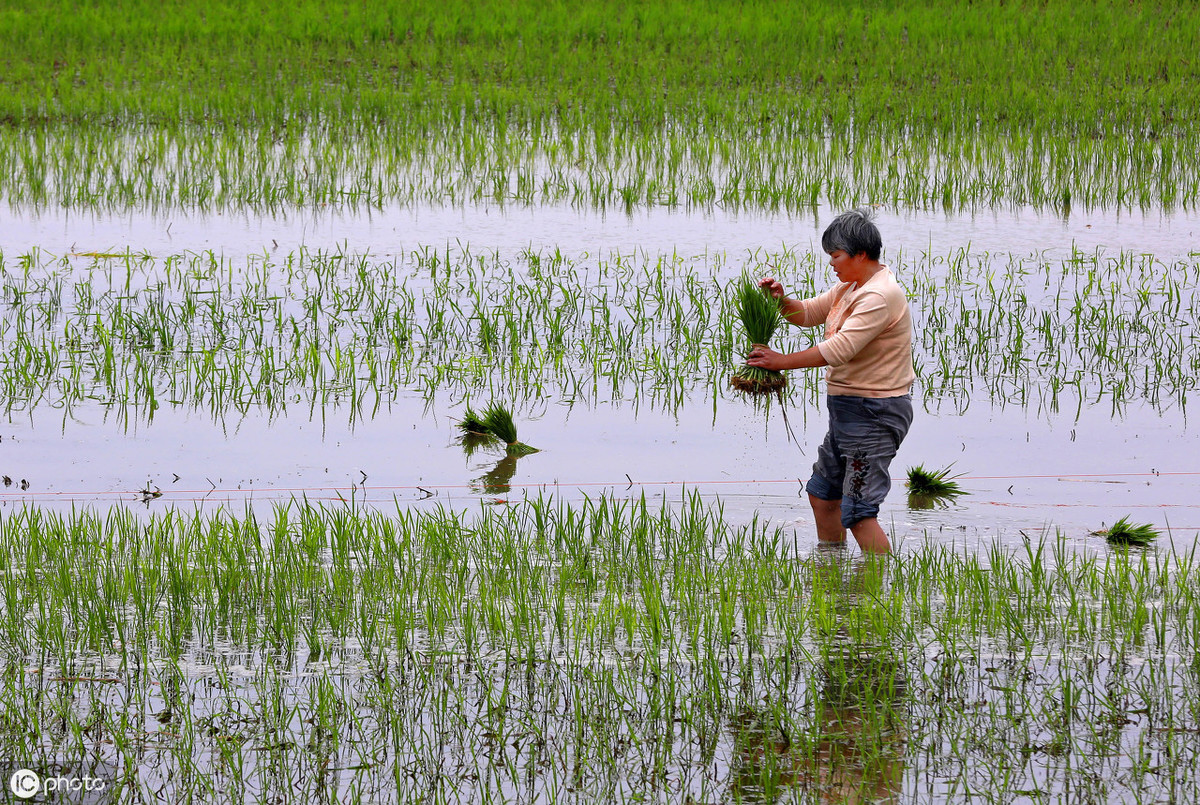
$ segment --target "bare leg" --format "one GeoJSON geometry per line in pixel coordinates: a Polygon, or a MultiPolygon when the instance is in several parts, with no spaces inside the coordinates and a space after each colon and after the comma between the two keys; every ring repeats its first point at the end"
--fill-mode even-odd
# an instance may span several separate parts
{"type": "Polygon", "coordinates": [[[818,541],[825,543],[843,543],[846,538],[845,528],[841,524],[841,500],[824,500],[809,494],[809,500],[813,511],[817,529],[818,541]]]}
{"type": "Polygon", "coordinates": [[[866,518],[851,526],[851,530],[863,553],[889,554],[892,550],[887,536],[876,518],[866,518]]]}

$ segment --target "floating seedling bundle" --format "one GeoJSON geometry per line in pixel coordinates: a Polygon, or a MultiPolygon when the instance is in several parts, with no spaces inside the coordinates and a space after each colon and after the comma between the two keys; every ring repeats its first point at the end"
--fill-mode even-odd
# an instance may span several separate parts
{"type": "Polygon", "coordinates": [[[468,406],[458,424],[464,435],[485,436],[490,434],[484,418],[468,406]]]}
{"type": "MultiPolygon", "coordinates": [[[[768,346],[782,319],[778,300],[765,291],[750,277],[743,276],[735,287],[734,304],[750,344],[747,348],[747,353],[756,345],[768,346]]],[[[787,383],[786,376],[781,372],[745,365],[736,368],[730,379],[731,387],[740,392],[759,395],[780,394],[787,383]]]]}
{"type": "Polygon", "coordinates": [[[483,421],[489,432],[505,443],[507,455],[518,456],[538,452],[538,450],[519,441],[515,424],[511,412],[500,403],[492,403],[484,412],[483,421]]]}
{"type": "Polygon", "coordinates": [[[925,469],[923,465],[918,465],[910,468],[907,472],[907,485],[911,494],[940,497],[956,497],[965,493],[956,480],[962,475],[950,475],[953,464],[940,470],[925,469]]]}
{"type": "Polygon", "coordinates": [[[495,445],[498,441],[496,436],[489,432],[483,417],[468,406],[457,426],[462,431],[461,442],[467,456],[471,458],[477,450],[495,445]]]}
{"type": "Polygon", "coordinates": [[[505,444],[507,456],[520,456],[538,452],[538,450],[519,441],[516,426],[510,411],[500,403],[492,402],[480,415],[468,407],[458,425],[463,432],[463,443],[470,448],[479,446],[480,440],[498,440],[505,444]]]}
{"type": "Polygon", "coordinates": [[[1158,535],[1157,531],[1147,524],[1134,524],[1126,517],[1121,517],[1110,528],[1092,532],[1095,536],[1103,536],[1110,545],[1130,547],[1146,547],[1152,544],[1158,535]]]}
{"type": "Polygon", "coordinates": [[[922,464],[908,468],[906,485],[909,492],[909,508],[926,509],[945,505],[965,493],[956,480],[962,475],[950,475],[953,464],[940,470],[926,469],[922,464]]]}

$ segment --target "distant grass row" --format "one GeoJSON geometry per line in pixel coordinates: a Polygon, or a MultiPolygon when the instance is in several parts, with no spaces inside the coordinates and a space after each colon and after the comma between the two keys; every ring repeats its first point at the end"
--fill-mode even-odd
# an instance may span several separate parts
{"type": "Polygon", "coordinates": [[[298,121],[277,129],[198,124],[138,124],[127,127],[88,123],[0,127],[0,197],[16,207],[62,206],[83,209],[146,208],[167,213],[175,209],[277,211],[295,208],[365,209],[407,204],[521,206],[568,204],[575,208],[625,211],[653,207],[765,211],[808,211],[821,204],[842,208],[867,203],[902,209],[977,210],[1024,204],[1064,212],[1077,208],[1167,209],[1194,206],[1200,198],[1200,162],[1188,156],[1200,151],[1200,131],[1183,127],[1158,140],[1126,130],[1094,139],[1052,131],[1052,120],[1037,128],[984,133],[933,133],[901,127],[866,134],[848,121],[821,126],[800,116],[778,114],[754,129],[731,119],[726,126],[677,119],[662,124],[584,119],[514,123],[485,115],[462,116],[461,109],[398,110],[389,120],[298,121]]]}
{"type": "Polygon", "coordinates": [[[1193,53],[1200,11],[1193,3],[1063,2],[954,2],[845,3],[695,2],[628,3],[605,0],[564,3],[387,2],[378,4],[339,2],[170,2],[82,3],[53,0],[0,10],[0,115],[11,121],[123,118],[130,114],[161,120],[281,121],[294,117],[340,117],[349,112],[385,117],[422,105],[531,114],[578,112],[653,118],[682,111],[757,126],[743,115],[800,114],[814,121],[856,119],[888,125],[927,123],[973,130],[1009,122],[1024,125],[1052,120],[1085,136],[1104,135],[1112,127],[1147,126],[1163,134],[1180,123],[1194,124],[1200,107],[1193,53]]]}
{"type": "MultiPolygon", "coordinates": [[[[465,247],[378,258],[362,252],[300,252],[235,260],[214,255],[0,255],[0,411],[68,415],[75,407],[107,406],[126,424],[151,418],[164,405],[210,412],[215,418],[252,409],[276,416],[297,408],[368,418],[406,396],[505,399],[518,409],[547,395],[569,404],[627,403],[674,411],[686,405],[708,405],[724,394],[746,344],[728,286],[741,273],[775,273],[793,293],[807,293],[828,283],[828,271],[813,252],[756,253],[733,261],[722,254],[688,260],[669,255],[565,256],[561,253],[483,254],[465,247]]],[[[1200,370],[1200,258],[1167,265],[1149,255],[1080,253],[1061,261],[959,250],[946,255],[898,255],[891,263],[913,298],[918,394],[927,407],[964,411],[974,398],[1051,413],[1098,405],[1119,414],[1130,404],[1182,409],[1195,398],[1195,378],[1200,370]]],[[[786,392],[793,402],[817,402],[819,372],[793,372],[786,392]]],[[[810,344],[814,334],[789,327],[775,335],[776,348],[790,350],[810,344]]]]}
{"type": "Polygon", "coordinates": [[[57,1],[0,11],[0,194],[17,205],[245,207],[365,206],[389,203],[564,202],[591,207],[681,205],[795,209],[819,203],[885,202],[909,207],[1082,206],[1191,206],[1200,198],[1200,168],[1187,155],[1200,151],[1200,86],[1191,57],[1200,11],[1194,4],[1065,3],[801,4],[753,3],[430,3],[273,5],[259,2],[78,4],[57,1]]]}

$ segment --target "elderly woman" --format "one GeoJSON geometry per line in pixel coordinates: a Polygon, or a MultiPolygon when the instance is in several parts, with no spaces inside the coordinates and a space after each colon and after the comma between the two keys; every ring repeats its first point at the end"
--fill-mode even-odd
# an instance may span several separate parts
{"type": "Polygon", "coordinates": [[[806,486],[821,542],[842,544],[848,527],[864,552],[890,553],[890,543],[876,516],[890,488],[889,467],[912,422],[911,386],[914,380],[911,319],[906,295],[888,267],[879,261],[883,242],[869,210],[858,209],[838,215],[823,232],[822,245],[839,282],[817,297],[799,300],[786,297],[782,285],[773,277],[762,278],[760,285],[780,301],[782,312],[790,323],[804,327],[825,326],[825,340],[806,350],[785,355],[757,344],[746,359],[748,364],[776,371],[827,366],[829,428],[806,486]]]}

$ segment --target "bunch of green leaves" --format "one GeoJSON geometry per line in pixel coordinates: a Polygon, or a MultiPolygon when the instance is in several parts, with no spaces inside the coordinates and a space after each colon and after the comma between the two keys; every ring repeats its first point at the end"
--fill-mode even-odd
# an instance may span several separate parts
{"type": "Polygon", "coordinates": [[[458,424],[459,428],[466,434],[482,435],[490,433],[483,417],[468,406],[458,424]]]}
{"type": "Polygon", "coordinates": [[[735,307],[751,344],[768,345],[782,321],[779,301],[759,286],[753,278],[743,275],[735,287],[735,307]]]}
{"type": "Polygon", "coordinates": [[[493,402],[484,410],[482,421],[486,431],[505,443],[507,455],[525,455],[538,450],[519,441],[517,430],[511,411],[502,404],[497,402],[493,402]]]}
{"type": "Polygon", "coordinates": [[[1158,536],[1158,532],[1147,524],[1132,524],[1127,517],[1121,517],[1111,527],[1092,533],[1095,535],[1104,536],[1107,542],[1113,545],[1143,547],[1150,545],[1158,536]]]}
{"type": "Polygon", "coordinates": [[[940,470],[925,469],[923,465],[916,465],[908,469],[906,482],[910,495],[922,498],[954,498],[963,494],[965,490],[955,481],[963,474],[955,475],[950,474],[953,464],[940,470]]]}
{"type": "MultiPolygon", "coordinates": [[[[780,325],[782,318],[779,301],[766,291],[750,276],[744,275],[735,283],[733,305],[741,321],[750,345],[767,345],[780,325]]],[[[774,394],[779,395],[787,380],[782,372],[742,364],[735,370],[731,379],[731,385],[740,392],[758,395],[774,394]]]]}

